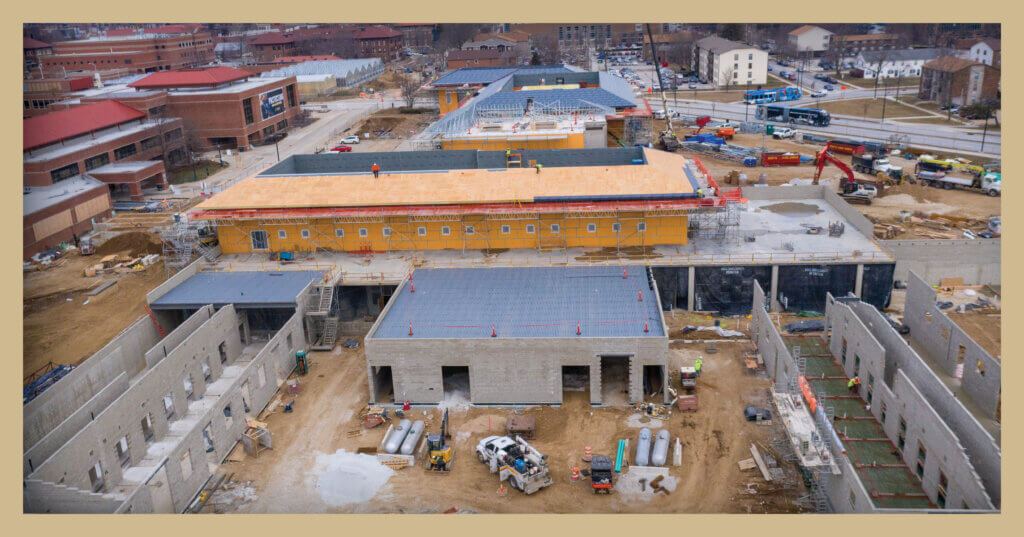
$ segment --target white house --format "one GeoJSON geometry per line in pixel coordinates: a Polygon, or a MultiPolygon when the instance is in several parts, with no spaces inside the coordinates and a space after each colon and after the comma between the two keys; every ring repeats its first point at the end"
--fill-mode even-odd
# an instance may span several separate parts
{"type": "Polygon", "coordinates": [[[768,53],[758,48],[735,42],[716,36],[709,36],[696,41],[694,45],[693,59],[698,76],[717,86],[738,85],[763,85],[767,79],[767,69],[768,53]]]}
{"type": "Polygon", "coordinates": [[[809,25],[805,25],[788,32],[788,43],[791,50],[798,52],[809,51],[813,53],[819,53],[828,50],[833,35],[833,33],[817,26],[809,25]]]}
{"type": "Polygon", "coordinates": [[[956,56],[965,59],[978,62],[997,68],[1001,68],[1001,40],[994,38],[975,38],[959,40],[954,45],[957,50],[956,56]]]}
{"type": "Polygon", "coordinates": [[[863,71],[863,78],[877,78],[916,77],[921,75],[921,68],[924,63],[943,56],[949,55],[949,50],[942,48],[926,48],[924,49],[908,49],[865,51],[858,53],[854,63],[854,68],[863,71]]]}

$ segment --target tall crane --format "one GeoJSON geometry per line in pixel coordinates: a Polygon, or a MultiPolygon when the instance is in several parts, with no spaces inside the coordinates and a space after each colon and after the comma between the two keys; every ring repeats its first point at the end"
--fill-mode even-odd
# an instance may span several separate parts
{"type": "Polygon", "coordinates": [[[662,108],[665,112],[668,132],[673,132],[672,115],[669,111],[665,94],[665,84],[662,79],[661,66],[658,60],[657,52],[651,29],[651,25],[647,22],[646,26],[652,53],[652,61],[658,79],[662,104],[662,108]]]}

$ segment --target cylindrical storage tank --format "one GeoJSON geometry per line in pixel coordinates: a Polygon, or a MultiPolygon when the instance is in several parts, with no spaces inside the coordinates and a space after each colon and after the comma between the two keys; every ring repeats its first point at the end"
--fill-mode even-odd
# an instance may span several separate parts
{"type": "Polygon", "coordinates": [[[634,464],[638,466],[648,466],[650,462],[651,441],[652,435],[650,428],[643,428],[639,433],[634,464]]]}
{"type": "Polygon", "coordinates": [[[385,451],[392,454],[397,453],[401,447],[403,441],[411,426],[411,421],[408,419],[402,419],[398,426],[393,429],[385,444],[385,451]]]}
{"type": "Polygon", "coordinates": [[[401,454],[408,455],[412,455],[425,427],[423,420],[418,420],[413,423],[405,439],[401,445],[401,454]]]}
{"type": "Polygon", "coordinates": [[[670,441],[670,434],[668,430],[662,429],[657,434],[652,451],[651,458],[651,466],[662,466],[666,464],[670,441]]]}

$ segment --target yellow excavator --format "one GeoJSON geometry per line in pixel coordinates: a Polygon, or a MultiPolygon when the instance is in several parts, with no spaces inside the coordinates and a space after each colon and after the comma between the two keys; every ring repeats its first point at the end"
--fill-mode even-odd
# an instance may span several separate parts
{"type": "Polygon", "coordinates": [[[453,459],[454,450],[452,444],[447,441],[451,439],[449,427],[449,410],[445,409],[439,433],[431,433],[427,435],[427,446],[428,454],[425,468],[429,471],[443,472],[445,473],[450,472],[453,459]]]}

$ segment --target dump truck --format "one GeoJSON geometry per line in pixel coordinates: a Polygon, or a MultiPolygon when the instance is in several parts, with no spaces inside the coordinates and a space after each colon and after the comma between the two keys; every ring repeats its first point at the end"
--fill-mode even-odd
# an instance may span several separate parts
{"type": "Polygon", "coordinates": [[[507,436],[490,436],[481,440],[476,447],[477,456],[481,462],[489,465],[492,473],[498,473],[501,481],[508,480],[510,487],[529,495],[554,483],[550,475],[546,455],[543,455],[520,437],[511,438],[507,436]]]}
{"type": "Polygon", "coordinates": [[[697,373],[695,367],[680,367],[680,375],[681,387],[687,390],[692,390],[696,388],[697,373]]]}

